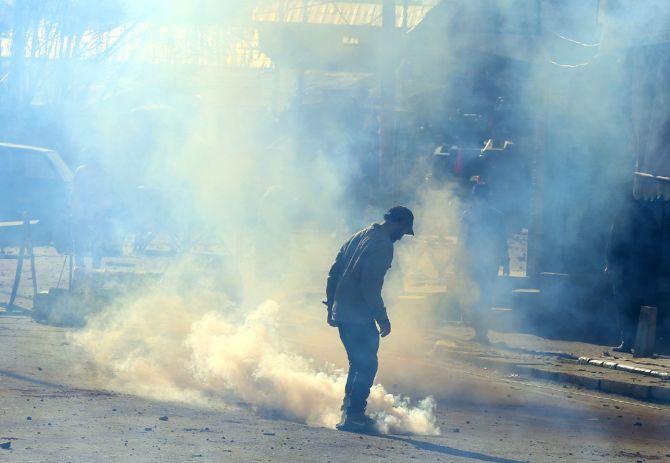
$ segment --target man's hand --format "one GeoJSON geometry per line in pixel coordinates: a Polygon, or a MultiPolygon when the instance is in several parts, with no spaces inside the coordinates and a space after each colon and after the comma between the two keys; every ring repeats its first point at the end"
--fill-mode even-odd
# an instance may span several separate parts
{"type": "Polygon", "coordinates": [[[327,324],[332,327],[336,327],[338,326],[337,322],[333,319],[333,315],[331,310],[328,310],[327,319],[327,324]]]}
{"type": "Polygon", "coordinates": [[[379,333],[381,337],[385,337],[390,334],[391,330],[391,325],[389,320],[388,319],[384,319],[384,320],[377,321],[377,322],[379,326],[379,333]]]}
{"type": "Polygon", "coordinates": [[[325,300],[321,302],[327,307],[327,324],[332,327],[336,327],[338,326],[337,322],[333,319],[332,307],[332,303],[325,301],[325,300]]]}

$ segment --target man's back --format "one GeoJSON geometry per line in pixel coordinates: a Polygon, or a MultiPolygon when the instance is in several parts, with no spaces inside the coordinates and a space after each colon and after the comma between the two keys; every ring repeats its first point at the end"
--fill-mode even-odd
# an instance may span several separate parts
{"type": "Polygon", "coordinates": [[[386,319],[387,315],[381,295],[381,290],[385,274],[391,264],[393,257],[393,246],[391,240],[379,224],[374,224],[353,235],[341,248],[329,274],[327,286],[328,299],[333,301],[333,319],[339,323],[368,323],[374,320],[386,319]]]}

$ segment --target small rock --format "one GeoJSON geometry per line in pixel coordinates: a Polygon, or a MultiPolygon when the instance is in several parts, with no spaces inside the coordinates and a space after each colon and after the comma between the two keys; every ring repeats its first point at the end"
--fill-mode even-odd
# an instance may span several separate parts
{"type": "Polygon", "coordinates": [[[268,436],[275,436],[275,433],[273,432],[264,432],[261,434],[268,436]]]}
{"type": "Polygon", "coordinates": [[[144,431],[152,431],[152,428],[148,427],[146,427],[145,426],[144,431]]]}
{"type": "Polygon", "coordinates": [[[8,450],[11,448],[11,441],[9,441],[7,442],[1,443],[0,446],[1,449],[8,450]]]}
{"type": "Polygon", "coordinates": [[[460,429],[458,428],[454,428],[453,427],[452,432],[457,433],[461,432],[460,431],[460,429]]]}
{"type": "Polygon", "coordinates": [[[168,421],[169,417],[168,419],[168,416],[163,416],[159,417],[159,420],[164,421],[168,421]]]}
{"type": "Polygon", "coordinates": [[[634,423],[634,427],[635,426],[641,427],[642,425],[642,423],[638,421],[634,423]]]}
{"type": "Polygon", "coordinates": [[[30,421],[33,419],[31,418],[33,417],[29,416],[25,418],[27,419],[26,420],[30,421]]]}

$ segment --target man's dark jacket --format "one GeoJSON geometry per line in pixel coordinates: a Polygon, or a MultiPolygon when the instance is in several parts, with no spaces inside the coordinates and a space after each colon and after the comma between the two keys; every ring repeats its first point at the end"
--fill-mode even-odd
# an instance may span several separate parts
{"type": "Polygon", "coordinates": [[[328,306],[332,307],[333,321],[342,324],[367,324],[374,320],[381,321],[388,319],[381,292],[385,275],[393,260],[393,244],[389,236],[382,228],[380,224],[374,224],[356,233],[342,246],[328,275],[326,292],[328,306]]]}

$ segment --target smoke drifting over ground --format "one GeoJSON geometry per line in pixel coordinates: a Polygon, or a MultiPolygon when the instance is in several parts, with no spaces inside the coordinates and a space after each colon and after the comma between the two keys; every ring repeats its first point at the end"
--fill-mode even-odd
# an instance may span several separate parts
{"type": "MultiPolygon", "coordinates": [[[[186,267],[182,267],[140,296],[118,302],[91,320],[86,329],[71,336],[74,342],[85,349],[99,368],[104,382],[113,389],[161,400],[189,402],[218,408],[241,401],[260,411],[282,416],[316,426],[334,427],[340,417],[340,406],[346,379],[345,372],[294,353],[282,341],[277,330],[280,319],[289,315],[290,311],[269,300],[252,310],[234,306],[223,294],[202,281],[188,288],[182,283],[186,267]]],[[[429,434],[439,434],[434,415],[435,403],[430,397],[412,407],[407,399],[389,394],[379,383],[373,387],[369,403],[369,412],[375,417],[382,432],[429,434]]]]}
{"type": "MultiPolygon", "coordinates": [[[[276,413],[313,425],[332,427],[339,418],[345,373],[323,363],[319,351],[299,356],[277,333],[281,323],[309,312],[326,317],[321,302],[327,270],[338,249],[351,230],[367,225],[360,217],[379,217],[395,200],[377,197],[369,204],[352,205],[353,174],[362,157],[379,152],[373,147],[362,153],[347,146],[365,147],[363,128],[340,126],[328,119],[333,109],[322,105],[326,124],[308,120],[312,114],[294,97],[298,86],[278,96],[279,78],[258,69],[237,71],[206,56],[199,61],[177,46],[159,54],[160,48],[140,34],[126,52],[118,55],[119,67],[94,68],[119,85],[103,103],[77,106],[64,123],[76,146],[89,147],[116,180],[116,187],[126,193],[141,184],[189,189],[189,203],[169,212],[178,221],[194,221],[206,232],[206,242],[216,241],[224,262],[221,268],[185,261],[174,266],[159,284],[115,301],[72,338],[89,353],[109,387],[158,399],[191,402],[218,407],[242,401],[260,410],[276,413]],[[144,63],[159,62],[148,71],[144,63]],[[137,63],[127,57],[139,55],[137,63]]],[[[454,49],[454,64],[463,55],[469,58],[461,64],[425,73],[442,62],[422,53],[426,66],[416,65],[417,73],[440,82],[460,67],[468,71],[451,79],[441,95],[427,94],[441,114],[477,112],[501,95],[515,102],[522,114],[536,105],[533,88],[564,81],[565,68],[533,55],[517,60],[523,85],[509,89],[512,79],[501,69],[484,68],[492,55],[514,46],[503,42],[486,54],[469,52],[477,44],[469,34],[451,34],[447,39],[418,40],[423,51],[430,42],[438,55],[445,43],[454,49]],[[472,103],[457,107],[465,81],[472,103]]],[[[385,288],[392,322],[401,319],[407,331],[417,332],[433,321],[433,314],[394,313],[394,298],[410,281],[443,281],[446,263],[431,261],[436,246],[446,246],[443,237],[456,235],[459,206],[448,190],[438,188],[418,198],[416,238],[401,242],[385,288]]],[[[433,400],[426,399],[414,407],[377,384],[371,394],[370,409],[385,432],[437,433],[433,400]]],[[[137,31],[149,28],[152,22],[210,24],[183,1],[171,1],[154,9],[158,2],[132,2],[141,5],[137,31]]],[[[552,110],[541,118],[557,129],[547,135],[546,148],[565,147],[564,141],[584,120],[607,121],[605,116],[593,118],[594,111],[552,110]]],[[[208,2],[213,18],[235,19],[235,31],[250,25],[252,2],[208,2]]],[[[569,147],[576,171],[602,149],[599,138],[587,132],[578,150],[569,147]]],[[[454,135],[464,147],[481,148],[481,139],[456,126],[454,135]]],[[[515,131],[530,139],[534,126],[523,119],[517,127],[501,130],[501,137],[515,131]]],[[[132,203],[136,217],[155,216],[152,203],[132,203]]],[[[572,187],[559,175],[549,189],[559,197],[572,187]]],[[[472,293],[449,286],[449,294],[466,306],[472,293]]],[[[205,26],[187,29],[205,43],[215,35],[205,26]]],[[[351,120],[367,101],[338,110],[351,120]]],[[[232,49],[247,40],[232,33],[223,44],[232,49]]],[[[500,19],[515,18],[518,8],[499,8],[500,19]]],[[[405,104],[422,115],[429,112],[420,102],[408,100],[405,104]]],[[[616,108],[589,97],[584,107],[616,108]]],[[[473,24],[486,2],[470,7],[473,24]]],[[[180,37],[180,26],[155,31],[180,37]]],[[[422,91],[433,85],[424,79],[416,79],[422,91]]],[[[324,102],[339,99],[323,90],[324,102]]],[[[465,25],[461,13],[447,16],[465,25]]],[[[452,32],[452,28],[437,24],[437,30],[452,32]]],[[[91,72],[90,82],[98,82],[97,72],[91,72]]],[[[584,213],[586,231],[592,215],[584,213]]],[[[580,196],[591,197],[589,188],[580,196]]]]}

